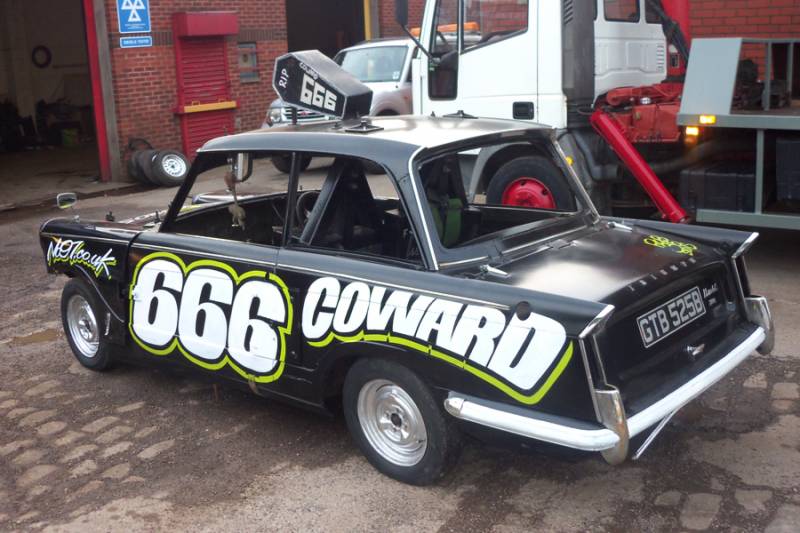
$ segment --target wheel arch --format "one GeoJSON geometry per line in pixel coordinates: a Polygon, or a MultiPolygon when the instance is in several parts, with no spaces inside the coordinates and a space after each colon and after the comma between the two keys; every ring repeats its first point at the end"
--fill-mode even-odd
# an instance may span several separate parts
{"type": "Polygon", "coordinates": [[[353,365],[360,360],[371,359],[380,359],[394,362],[403,366],[414,373],[431,388],[436,388],[425,373],[418,371],[413,364],[421,354],[402,347],[379,343],[362,341],[355,343],[342,343],[331,346],[323,357],[324,362],[320,368],[320,382],[322,386],[322,401],[329,410],[335,409],[340,402],[345,377],[353,365]]]}

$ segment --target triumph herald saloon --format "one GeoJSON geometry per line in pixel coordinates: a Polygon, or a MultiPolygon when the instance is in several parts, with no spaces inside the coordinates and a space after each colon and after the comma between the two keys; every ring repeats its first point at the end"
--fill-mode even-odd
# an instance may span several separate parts
{"type": "Polygon", "coordinates": [[[413,485],[435,482],[458,457],[460,433],[473,427],[600,454],[612,465],[640,455],[674,414],[756,351],[770,352],[774,332],[766,300],[751,293],[743,256],[758,235],[730,230],[603,217],[596,211],[550,129],[509,121],[477,119],[462,113],[453,116],[360,118],[357,109],[369,109],[369,91],[316,53],[304,52],[286,55],[276,65],[276,89],[285,102],[343,118],[316,124],[253,131],[211,140],[201,150],[163,218],[122,223],[58,217],[43,224],[40,236],[48,270],[71,277],[63,289],[61,312],[68,343],[81,365],[101,371],[122,360],[178,365],[251,389],[255,393],[326,413],[341,409],[357,446],[379,471],[413,485]],[[481,195],[468,199],[464,189],[474,173],[511,145],[559,176],[569,201],[550,209],[489,205],[481,195]],[[292,160],[292,171],[279,193],[245,194],[242,190],[255,169],[276,155],[292,160]],[[321,184],[300,168],[307,156],[332,161],[321,184]],[[193,196],[193,186],[213,180],[222,196],[193,196]],[[364,172],[377,166],[384,174],[364,172]]]}

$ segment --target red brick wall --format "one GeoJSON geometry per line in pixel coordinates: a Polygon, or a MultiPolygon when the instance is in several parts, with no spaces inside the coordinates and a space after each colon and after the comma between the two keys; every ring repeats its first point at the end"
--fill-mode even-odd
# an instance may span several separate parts
{"type": "MultiPolygon", "coordinates": [[[[379,17],[380,37],[399,36],[405,35],[395,21],[395,4],[394,0],[379,0],[379,17]]],[[[418,27],[421,23],[425,0],[409,0],[409,28],[418,27]]]]}
{"type": "Polygon", "coordinates": [[[148,48],[120,49],[116,5],[115,0],[106,0],[107,20],[111,47],[112,73],[120,143],[123,159],[127,159],[126,147],[130,137],[143,137],[159,149],[181,149],[180,121],[174,111],[177,101],[175,56],[172,44],[171,14],[182,11],[218,10],[237,11],[239,23],[239,35],[226,38],[230,68],[231,94],[238,105],[234,115],[240,132],[260,127],[268,105],[276,97],[270,85],[275,57],[287,51],[286,37],[285,0],[151,0],[151,28],[155,46],[148,48]],[[239,41],[257,43],[257,63],[260,81],[252,83],[241,83],[239,77],[237,47],[239,41]]]}
{"type": "Polygon", "coordinates": [[[694,37],[744,36],[777,38],[782,37],[800,37],[800,1],[796,0],[690,0],[691,16],[691,30],[694,37]]]}
{"type": "MultiPolygon", "coordinates": [[[[800,36],[800,1],[796,0],[690,0],[691,16],[691,29],[694,36],[725,36],[796,37],[800,36]]],[[[394,21],[394,0],[380,0],[380,30],[382,36],[401,35],[400,29],[394,21]]],[[[425,0],[409,0],[409,25],[413,27],[420,24],[425,0]]]]}

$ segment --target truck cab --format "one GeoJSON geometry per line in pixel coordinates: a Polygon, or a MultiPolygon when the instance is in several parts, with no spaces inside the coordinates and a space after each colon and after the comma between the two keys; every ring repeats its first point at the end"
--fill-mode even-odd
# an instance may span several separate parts
{"type": "Polygon", "coordinates": [[[668,65],[668,46],[660,20],[647,0],[594,0],[587,2],[540,0],[430,0],[426,3],[419,41],[431,54],[417,53],[413,63],[414,114],[448,114],[461,110],[472,115],[533,121],[561,129],[567,127],[573,117],[579,120],[581,107],[590,108],[597,98],[614,88],[655,84],[665,79],[668,65]]]}

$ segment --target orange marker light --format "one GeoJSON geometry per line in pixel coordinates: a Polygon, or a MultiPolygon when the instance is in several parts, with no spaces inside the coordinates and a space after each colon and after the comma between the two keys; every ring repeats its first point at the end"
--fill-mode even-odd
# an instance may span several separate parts
{"type": "Polygon", "coordinates": [[[714,115],[701,115],[699,118],[700,124],[707,125],[711,125],[716,123],[716,116],[714,115]]]}

